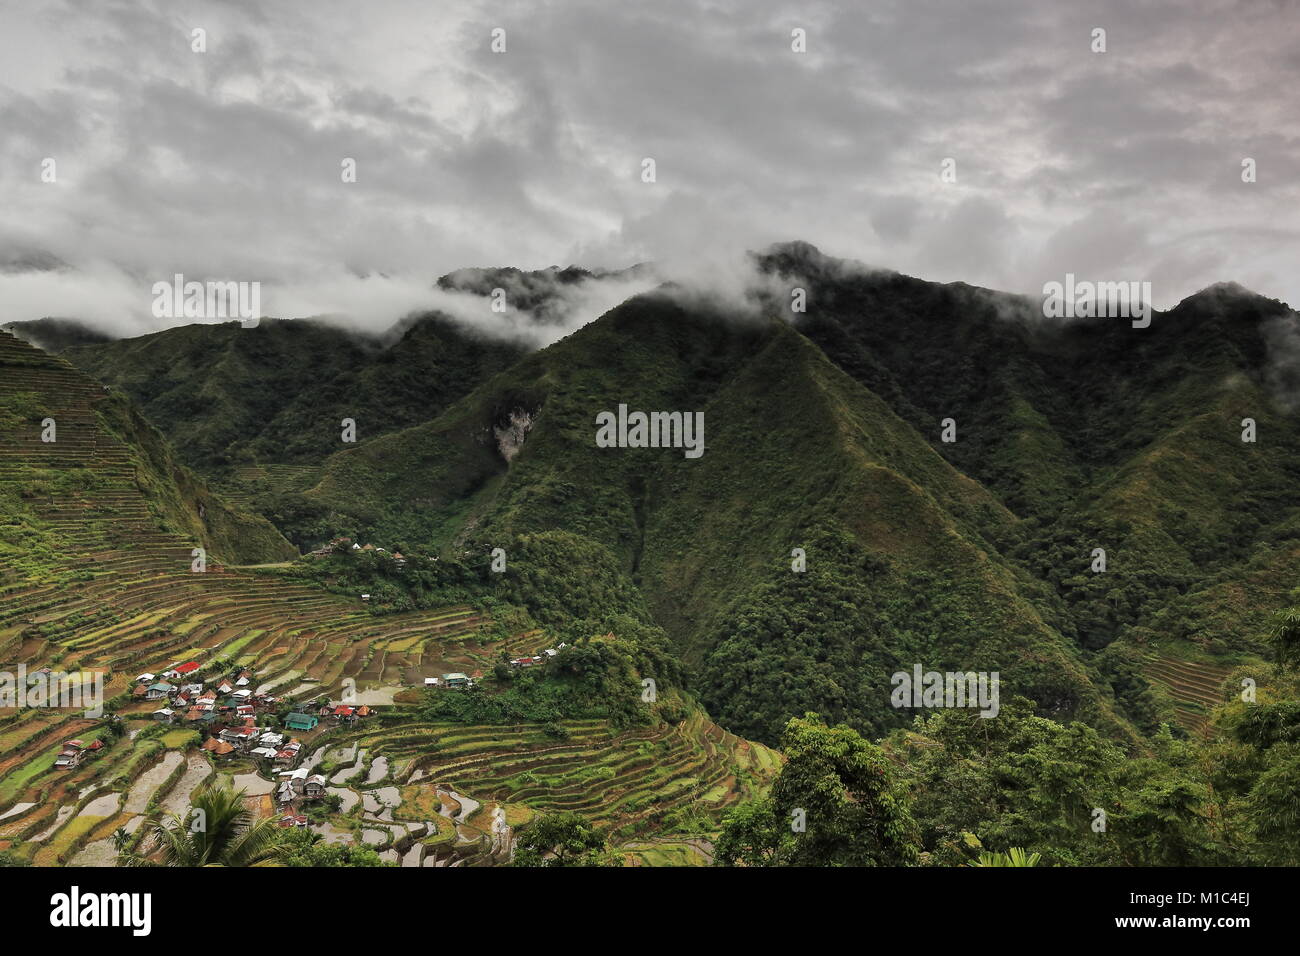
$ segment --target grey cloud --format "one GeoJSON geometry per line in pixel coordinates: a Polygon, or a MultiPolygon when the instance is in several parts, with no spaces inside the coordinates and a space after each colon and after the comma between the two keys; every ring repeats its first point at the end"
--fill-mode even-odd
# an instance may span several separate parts
{"type": "Polygon", "coordinates": [[[920,204],[915,198],[903,195],[881,197],[874,203],[871,213],[871,223],[877,234],[885,241],[905,241],[911,236],[921,208],[920,204]]]}
{"type": "Polygon", "coordinates": [[[835,0],[794,7],[766,0],[616,4],[591,0],[452,2],[433,9],[402,2],[64,3],[0,0],[0,188],[7,212],[0,247],[44,253],[70,264],[55,283],[0,275],[0,303],[8,320],[80,312],[128,329],[148,325],[148,284],[175,272],[262,280],[282,290],[285,307],[365,314],[357,322],[381,322],[376,310],[427,307],[433,277],[474,264],[540,269],[557,262],[612,268],[654,259],[666,277],[740,276],[743,250],[805,238],[828,252],[931,278],[1034,293],[1047,275],[1111,270],[1157,279],[1161,307],[1217,279],[1238,279],[1267,295],[1299,301],[1300,155],[1292,117],[1299,60],[1290,44],[1300,13],[1294,5],[1175,0],[1088,5],[898,0],[867,5],[835,0]],[[58,158],[60,183],[38,182],[41,157],[58,158]],[[1241,156],[1259,158],[1259,183],[1240,183],[1241,156]],[[1108,29],[1108,53],[1087,50],[1093,25],[1108,29]],[[190,52],[189,29],[208,29],[209,53],[190,52]],[[508,30],[507,54],[488,51],[493,26],[508,30]],[[958,183],[939,182],[939,161],[957,159],[958,183]],[[791,28],[808,30],[808,53],[790,52],[791,28]],[[641,183],[639,162],[656,158],[659,182],[641,183]],[[358,160],[358,182],[340,182],[342,158],[358,160]]]}

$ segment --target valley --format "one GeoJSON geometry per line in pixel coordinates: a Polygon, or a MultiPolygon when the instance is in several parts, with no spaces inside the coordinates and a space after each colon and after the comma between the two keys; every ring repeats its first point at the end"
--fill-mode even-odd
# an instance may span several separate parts
{"type": "Polygon", "coordinates": [[[566,832],[591,864],[655,865],[886,860],[956,866],[973,845],[1032,848],[1065,865],[1289,860],[1268,832],[1269,789],[1288,776],[1297,674],[1275,658],[1300,556],[1300,432],[1277,385],[1271,327],[1296,315],[1239,287],[1213,286],[1139,327],[1092,318],[1047,323],[1013,296],[864,270],[795,242],[754,257],[767,282],[808,288],[809,314],[782,318],[778,296],[754,312],[699,304],[666,287],[635,296],[541,351],[486,337],[436,313],[412,317],[378,338],[306,321],[187,326],[105,343],[60,326],[68,346],[49,352],[0,333],[0,661],[106,676],[107,717],[41,707],[0,712],[0,854],[33,865],[157,862],[165,850],[156,828],[204,794],[242,788],[249,812],[303,837],[293,865],[485,866],[562,858],[566,832]],[[895,829],[916,843],[864,850],[825,835],[791,845],[763,821],[812,761],[859,749],[910,807],[895,829]],[[997,674],[1001,704],[973,714],[891,700],[891,673],[997,674]],[[634,439],[630,409],[680,409],[677,442],[667,413],[643,413],[669,440],[634,439]],[[1117,828],[1093,840],[1086,808],[1107,808],[1117,828]],[[1158,814],[1176,833],[1157,846],[1143,828],[1158,814]],[[199,682],[150,683],[183,663],[199,682]],[[357,443],[338,440],[343,418],[357,421],[357,443]]]}

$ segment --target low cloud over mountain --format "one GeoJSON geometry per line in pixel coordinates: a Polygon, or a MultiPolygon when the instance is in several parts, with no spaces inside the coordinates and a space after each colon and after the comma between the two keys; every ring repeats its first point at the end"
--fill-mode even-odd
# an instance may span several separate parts
{"type": "Polygon", "coordinates": [[[995,1],[957,8],[937,0],[792,9],[763,2],[624,9],[589,1],[557,5],[450,3],[435,11],[379,0],[363,16],[347,2],[204,5],[153,2],[116,6],[52,3],[19,13],[17,0],[0,0],[6,28],[0,39],[0,184],[8,213],[0,229],[0,298],[8,320],[77,314],[121,335],[156,327],[148,312],[150,284],[174,275],[264,282],[272,315],[347,314],[357,325],[383,325],[408,309],[429,307],[428,279],[474,266],[508,263],[532,272],[559,262],[615,270],[649,260],[676,277],[721,249],[745,250],[799,235],[837,254],[928,278],[1031,293],[1068,271],[1085,278],[1152,281],[1155,304],[1166,309],[1213,277],[1232,277],[1268,296],[1299,301],[1300,170],[1292,117],[1294,6],[1107,2],[1086,9],[995,1]],[[806,53],[792,51],[791,30],[806,30],[806,53]],[[494,28],[505,30],[505,53],[489,49],[494,28]],[[1257,180],[1243,183],[1241,163],[1254,160],[1257,180]],[[1091,49],[1096,28],[1106,30],[1106,52],[1091,49]],[[655,182],[643,182],[644,159],[656,160],[655,182]],[[343,182],[341,165],[355,160],[356,182],[343,182]],[[205,30],[206,51],[193,50],[193,30],[205,30]],[[56,181],[44,181],[45,159],[55,161],[56,181]]]}

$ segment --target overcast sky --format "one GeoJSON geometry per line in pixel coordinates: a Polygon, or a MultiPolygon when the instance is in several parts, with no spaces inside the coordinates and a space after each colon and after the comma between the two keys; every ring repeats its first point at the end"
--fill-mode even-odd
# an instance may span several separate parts
{"type": "Polygon", "coordinates": [[[928,278],[1032,293],[1069,270],[1081,278],[1150,281],[1160,308],[1214,281],[1234,280],[1265,294],[1300,304],[1299,4],[1283,0],[1080,3],[893,0],[822,2],[402,2],[322,0],[0,2],[0,320],[82,315],[125,331],[151,327],[149,286],[180,271],[190,278],[262,280],[265,312],[282,316],[341,311],[381,324],[428,303],[431,280],[458,267],[483,265],[623,267],[647,259],[696,275],[751,247],[804,238],[828,253],[928,278]],[[342,183],[342,159],[357,160],[357,183],[342,183]],[[642,159],[657,161],[657,183],[642,183],[642,159]],[[1242,182],[1243,158],[1257,161],[1257,183],[1242,182]],[[807,53],[791,51],[793,29],[806,30],[807,53]],[[41,182],[44,158],[56,160],[57,182],[41,182]],[[490,51],[495,27],[505,29],[506,53],[490,51]],[[207,52],[191,50],[193,29],[206,30],[207,52]],[[1095,27],[1106,29],[1106,53],[1092,52],[1095,27]],[[955,160],[956,183],[941,181],[943,159],[955,160]]]}

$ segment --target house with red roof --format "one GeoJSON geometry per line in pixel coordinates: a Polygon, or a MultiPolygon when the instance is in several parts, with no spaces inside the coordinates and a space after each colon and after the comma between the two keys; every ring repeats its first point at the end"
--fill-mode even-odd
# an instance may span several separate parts
{"type": "Polygon", "coordinates": [[[77,767],[85,759],[95,755],[105,747],[102,741],[96,740],[89,745],[85,745],[81,739],[73,739],[64,742],[62,749],[54,764],[54,769],[71,769],[77,767]]]}

